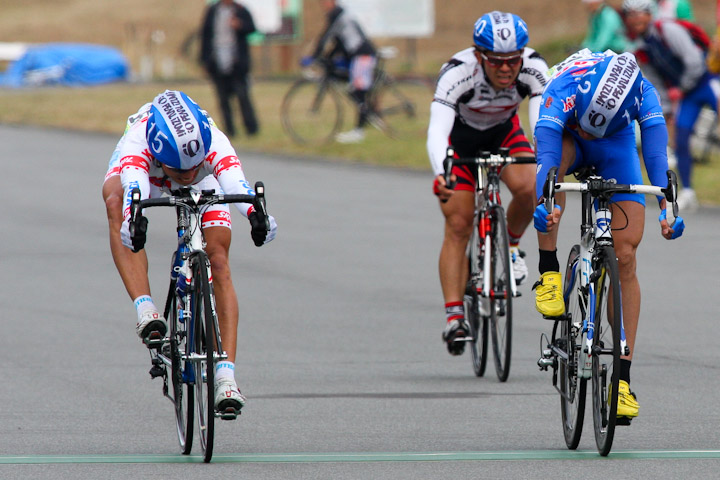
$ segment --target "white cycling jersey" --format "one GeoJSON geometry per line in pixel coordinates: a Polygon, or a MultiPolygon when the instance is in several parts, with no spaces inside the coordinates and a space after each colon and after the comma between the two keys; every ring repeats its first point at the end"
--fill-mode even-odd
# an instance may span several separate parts
{"type": "Polygon", "coordinates": [[[428,132],[428,151],[433,168],[436,173],[443,171],[442,164],[447,146],[447,137],[452,127],[447,121],[452,115],[443,109],[434,106],[439,105],[449,107],[455,113],[452,121],[457,120],[475,129],[483,131],[509,121],[517,112],[518,106],[525,97],[530,98],[530,131],[532,132],[538,116],[541,95],[549,78],[547,74],[548,66],[544,59],[533,49],[526,47],[523,52],[523,63],[516,81],[511,87],[497,91],[492,87],[474,53],[474,46],[457,53],[442,67],[438,78],[431,111],[431,120],[428,132]],[[442,125],[433,125],[433,116],[442,117],[442,125]]]}
{"type": "MultiPolygon", "coordinates": [[[[151,104],[144,104],[137,113],[129,117],[125,133],[119,142],[111,159],[106,179],[111,176],[119,174],[125,192],[123,210],[126,220],[130,215],[130,191],[134,188],[140,188],[142,199],[158,196],[162,193],[167,193],[182,186],[169,179],[162,170],[161,163],[152,156],[146,138],[146,126],[151,104]]],[[[199,190],[215,189],[215,193],[236,194],[247,194],[253,192],[246,179],[240,162],[235,151],[226,135],[218,128],[209,116],[212,136],[211,148],[200,167],[196,178],[191,188],[199,190]]],[[[229,212],[226,206],[218,205],[211,207],[216,213],[210,216],[210,226],[230,226],[229,212]]],[[[235,205],[243,216],[247,217],[252,210],[252,204],[236,203],[235,205]]]]}

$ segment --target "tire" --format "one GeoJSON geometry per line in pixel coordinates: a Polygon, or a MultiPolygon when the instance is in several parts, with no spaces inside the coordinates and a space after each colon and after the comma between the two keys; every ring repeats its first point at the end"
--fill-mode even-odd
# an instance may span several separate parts
{"type": "Polygon", "coordinates": [[[281,121],[284,129],[295,143],[299,144],[320,145],[333,140],[343,124],[343,112],[341,100],[335,89],[327,82],[321,82],[305,79],[301,79],[294,83],[284,97],[281,107],[281,121]]]}
{"type": "Polygon", "coordinates": [[[512,289],[510,285],[512,263],[510,255],[506,222],[504,210],[501,206],[495,206],[490,209],[491,221],[491,275],[491,288],[489,305],[490,313],[490,336],[492,340],[495,366],[498,378],[501,382],[505,382],[509,375],[511,360],[512,336],[512,289]]]}
{"type": "Polygon", "coordinates": [[[466,317],[471,328],[471,334],[474,340],[469,343],[474,373],[478,377],[483,377],[486,368],[488,349],[488,317],[479,314],[479,298],[476,285],[470,281],[468,283],[464,297],[464,305],[466,317]]]}
{"type": "Polygon", "coordinates": [[[194,257],[193,268],[194,296],[193,321],[194,333],[193,337],[194,351],[200,358],[194,361],[195,398],[199,439],[206,463],[211,461],[213,451],[215,411],[214,405],[215,341],[215,315],[212,287],[208,280],[208,269],[209,261],[205,253],[199,253],[194,257]]]}
{"type": "Polygon", "coordinates": [[[429,105],[432,99],[433,89],[428,83],[420,79],[413,79],[397,80],[385,74],[378,81],[377,86],[371,91],[370,98],[371,112],[369,122],[392,138],[400,139],[417,138],[423,138],[427,133],[427,120],[429,113],[429,105]]]}
{"type": "Polygon", "coordinates": [[[596,445],[601,456],[607,456],[611,449],[615,430],[618,398],[617,399],[620,365],[620,347],[621,329],[612,327],[621,321],[621,297],[618,264],[613,247],[602,247],[601,262],[595,270],[601,275],[595,280],[595,327],[592,345],[592,403],[596,445]]]}
{"type": "Polygon", "coordinates": [[[182,361],[181,355],[188,353],[186,322],[179,320],[178,309],[178,299],[174,292],[174,282],[171,288],[173,295],[168,318],[171,332],[170,338],[171,382],[173,390],[173,399],[176,421],[178,439],[181,452],[186,455],[191,453],[193,438],[194,410],[194,392],[193,387],[187,379],[192,378],[192,363],[182,361]]]}
{"type": "Polygon", "coordinates": [[[578,447],[582,432],[585,408],[587,379],[579,378],[578,373],[580,346],[576,341],[580,330],[573,328],[573,324],[582,324],[584,299],[580,297],[579,285],[581,272],[578,264],[580,252],[580,245],[575,245],[571,250],[567,264],[563,284],[567,320],[560,320],[560,334],[558,338],[562,343],[561,348],[568,353],[568,361],[558,357],[558,380],[561,397],[561,415],[565,440],[568,449],[574,450],[578,447]]]}

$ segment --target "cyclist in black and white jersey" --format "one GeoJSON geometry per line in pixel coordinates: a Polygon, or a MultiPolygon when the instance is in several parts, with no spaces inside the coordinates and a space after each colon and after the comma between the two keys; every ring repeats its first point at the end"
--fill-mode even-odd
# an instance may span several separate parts
{"type": "MultiPolygon", "coordinates": [[[[523,98],[529,98],[529,127],[532,132],[538,116],[543,88],[548,81],[546,61],[535,51],[527,46],[528,32],[526,23],[516,14],[493,11],[480,17],[475,24],[473,36],[474,46],[456,53],[441,69],[431,109],[427,145],[428,153],[435,177],[434,192],[440,199],[440,207],[445,218],[445,234],[439,261],[439,273],[445,303],[447,323],[443,335],[451,354],[458,355],[464,351],[464,343],[454,339],[466,337],[469,332],[462,301],[467,278],[466,246],[471,235],[475,211],[474,195],[477,172],[467,166],[453,167],[452,177],[457,183],[454,189],[446,188],[443,163],[448,145],[452,145],[459,157],[475,156],[484,151],[497,153],[500,147],[509,147],[511,156],[534,157],[534,151],[520,124],[518,108],[523,98]]],[[[534,191],[535,166],[527,164],[505,167],[501,178],[514,196],[507,208],[508,231],[516,281],[519,285],[529,274],[518,245],[523,233],[531,221],[535,204],[534,191]]]]}

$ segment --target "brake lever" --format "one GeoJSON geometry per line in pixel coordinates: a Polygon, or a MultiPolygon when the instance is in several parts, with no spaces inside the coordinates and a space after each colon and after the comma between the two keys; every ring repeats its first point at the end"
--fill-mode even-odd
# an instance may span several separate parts
{"type": "Polygon", "coordinates": [[[545,207],[549,214],[553,213],[555,205],[555,200],[554,198],[556,181],[557,167],[552,167],[549,171],[547,176],[546,181],[543,187],[543,195],[545,199],[545,207]]]}
{"type": "Polygon", "coordinates": [[[266,227],[266,231],[270,231],[270,224],[268,214],[267,215],[266,202],[264,192],[264,185],[262,181],[257,181],[254,186],[255,194],[255,198],[253,201],[253,205],[256,211],[262,218],[266,227]]]}
{"type": "Polygon", "coordinates": [[[451,190],[455,188],[456,182],[451,180],[453,164],[453,160],[455,153],[454,149],[452,147],[448,147],[446,153],[446,157],[443,162],[444,170],[444,177],[446,185],[446,188],[451,189],[451,190]]]}

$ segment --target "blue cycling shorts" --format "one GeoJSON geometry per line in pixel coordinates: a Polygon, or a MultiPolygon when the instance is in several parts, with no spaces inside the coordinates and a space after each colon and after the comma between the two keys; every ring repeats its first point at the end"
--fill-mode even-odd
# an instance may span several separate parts
{"type": "MultiPolygon", "coordinates": [[[[640,165],[640,161],[637,149],[634,129],[629,127],[608,138],[600,138],[592,140],[582,140],[573,130],[571,133],[575,141],[576,158],[568,173],[572,173],[581,169],[586,166],[592,166],[596,173],[606,179],[614,179],[620,184],[643,184],[644,181],[640,165]]],[[[619,193],[612,196],[612,202],[625,201],[634,201],[645,206],[645,195],[633,193],[619,193]]]]}

